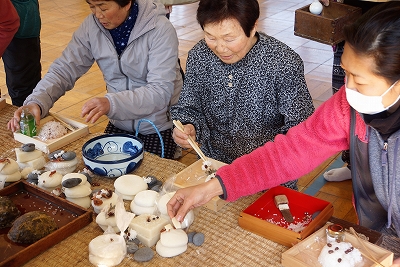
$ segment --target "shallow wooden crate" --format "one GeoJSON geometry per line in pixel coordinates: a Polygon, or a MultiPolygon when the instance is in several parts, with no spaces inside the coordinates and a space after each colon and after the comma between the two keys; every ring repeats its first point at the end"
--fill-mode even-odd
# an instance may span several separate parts
{"type": "MultiPolygon", "coordinates": [[[[174,183],[177,187],[182,188],[199,184],[204,183],[208,175],[202,170],[203,160],[200,159],[189,166],[180,172],[176,175],[174,183]]],[[[218,197],[214,197],[214,198],[204,205],[202,206],[214,211],[219,211],[223,206],[227,204],[227,202],[218,197]]],[[[212,168],[217,170],[222,166],[227,165],[224,163],[210,158],[208,159],[212,164],[212,168]]]]}
{"type": "Polygon", "coordinates": [[[328,220],[333,214],[333,205],[328,202],[305,194],[282,186],[278,186],[270,189],[266,192],[252,204],[239,214],[238,224],[243,228],[280,244],[290,247],[296,244],[325,225],[328,220]],[[303,218],[307,214],[310,216],[314,215],[315,217],[302,231],[296,232],[283,227],[269,221],[280,221],[284,219],[274,202],[274,196],[282,194],[287,195],[290,210],[294,218],[303,218]]]}
{"type": "MultiPolygon", "coordinates": [[[[27,143],[34,143],[37,149],[42,151],[45,153],[50,153],[80,138],[89,134],[89,129],[88,125],[84,124],[62,116],[57,114],[57,117],[66,123],[76,127],[76,130],[73,131],[69,130],[67,134],[59,138],[46,141],[43,141],[37,138],[30,137],[19,133],[14,133],[14,139],[24,144],[27,143]]],[[[39,125],[43,125],[47,122],[52,120],[57,121],[52,115],[51,113],[46,117],[41,120],[39,125]]],[[[36,129],[38,134],[40,130],[40,126],[36,129]]]]}
{"type": "MultiPolygon", "coordinates": [[[[318,261],[318,257],[320,252],[321,246],[325,245],[326,229],[329,223],[322,228],[299,243],[282,254],[281,264],[285,267],[290,267],[294,266],[299,267],[321,267],[321,265],[318,261]],[[319,242],[315,241],[319,239],[319,242]]],[[[386,267],[391,266],[393,261],[393,253],[376,245],[364,240],[361,240],[379,263],[386,267]]],[[[345,231],[345,242],[351,243],[353,247],[359,249],[362,254],[368,254],[356,238],[355,236],[345,231]]],[[[363,267],[379,266],[374,262],[363,256],[363,267]]]]}
{"type": "Polygon", "coordinates": [[[32,244],[17,244],[11,241],[7,238],[8,228],[0,229],[0,267],[9,267],[20,266],[26,262],[40,254],[54,245],[62,241],[82,228],[89,224],[93,220],[92,216],[92,212],[62,198],[56,196],[36,186],[30,184],[25,181],[19,181],[0,190],[0,196],[8,196],[18,208],[21,212],[21,215],[27,212],[39,210],[38,211],[48,212],[48,215],[53,218],[59,228],[50,234],[32,244]]]}
{"type": "Polygon", "coordinates": [[[5,98],[1,98],[0,96],[0,110],[4,108],[5,107],[7,103],[6,104],[6,99],[5,98]]]}
{"type": "Polygon", "coordinates": [[[335,2],[330,2],[329,6],[324,6],[321,14],[319,15],[312,14],[309,10],[309,5],[300,8],[295,11],[295,17],[294,34],[298,36],[319,42],[330,45],[334,45],[344,40],[344,35],[343,30],[345,26],[354,22],[361,16],[362,12],[361,8],[335,2]]]}

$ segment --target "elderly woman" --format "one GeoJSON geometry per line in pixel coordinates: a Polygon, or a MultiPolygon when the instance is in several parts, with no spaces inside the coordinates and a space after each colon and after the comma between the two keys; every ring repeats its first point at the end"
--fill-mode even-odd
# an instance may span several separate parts
{"type": "MultiPolygon", "coordinates": [[[[302,60],[291,48],[276,39],[257,31],[257,21],[259,17],[259,6],[257,0],[200,0],[196,18],[204,31],[205,38],[197,43],[189,52],[184,85],[178,103],[171,110],[172,118],[185,124],[184,133],[174,128],[174,140],[180,146],[186,148],[190,147],[187,141],[189,135],[196,139],[205,155],[214,159],[229,163],[239,157],[252,151],[281,133],[285,133],[292,127],[304,120],[314,112],[313,104],[305,80],[302,60]]],[[[288,186],[296,189],[296,183],[292,181],[288,186]]]]}
{"type": "MultiPolygon", "coordinates": [[[[140,119],[147,119],[153,122],[160,132],[164,140],[165,150],[165,157],[172,158],[175,152],[176,145],[172,138],[172,124],[169,114],[170,106],[176,103],[182,86],[182,80],[178,64],[178,41],[175,29],[165,16],[165,7],[157,1],[139,0],[86,0],[93,14],[89,15],[74,34],[71,41],[61,55],[50,67],[48,72],[38,84],[31,95],[24,102],[24,106],[18,109],[8,124],[8,128],[14,131],[19,128],[19,122],[22,108],[28,107],[38,123],[40,119],[47,115],[54,103],[68,90],[72,89],[77,79],[87,72],[96,60],[107,86],[107,92],[104,97],[96,97],[89,100],[82,107],[81,115],[86,117],[86,122],[93,123],[103,115],[107,115],[110,120],[105,133],[134,133],[137,128],[140,119]]],[[[160,155],[161,149],[157,134],[150,124],[142,123],[140,127],[139,137],[143,140],[145,150],[160,155]]]]}
{"type": "MultiPolygon", "coordinates": [[[[312,170],[329,157],[343,150],[349,149],[352,165],[352,173],[354,204],[360,225],[379,231],[389,236],[400,237],[400,201],[398,195],[400,184],[399,150],[400,130],[400,46],[400,2],[391,2],[372,9],[363,15],[356,23],[345,30],[345,45],[341,63],[346,75],[346,83],[341,89],[322,105],[304,122],[290,129],[286,135],[279,135],[271,142],[238,159],[231,164],[220,168],[216,174],[217,178],[197,186],[178,190],[168,204],[168,211],[171,217],[176,216],[180,221],[189,209],[208,202],[211,198],[218,195],[222,198],[231,201],[243,196],[276,186],[280,183],[295,179],[312,170]]],[[[400,257],[400,253],[396,253],[396,257],[400,257]]]]}

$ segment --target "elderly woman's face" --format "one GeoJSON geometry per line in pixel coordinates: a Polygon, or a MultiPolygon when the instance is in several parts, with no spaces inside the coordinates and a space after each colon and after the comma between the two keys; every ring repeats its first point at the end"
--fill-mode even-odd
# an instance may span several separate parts
{"type": "Polygon", "coordinates": [[[236,19],[229,19],[216,24],[208,24],[204,25],[205,39],[208,46],[224,63],[231,64],[235,63],[241,60],[250,50],[253,46],[257,40],[257,38],[255,35],[256,29],[254,28],[251,32],[250,37],[247,37],[239,23],[236,19]]]}
{"type": "Polygon", "coordinates": [[[115,1],[106,1],[90,0],[86,0],[92,12],[104,27],[109,30],[116,28],[124,22],[128,16],[131,5],[131,3],[123,7],[119,6],[115,1]]]}

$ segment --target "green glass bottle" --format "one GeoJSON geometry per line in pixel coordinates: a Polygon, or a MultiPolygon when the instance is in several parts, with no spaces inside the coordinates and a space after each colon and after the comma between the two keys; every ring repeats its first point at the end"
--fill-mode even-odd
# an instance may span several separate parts
{"type": "Polygon", "coordinates": [[[24,108],[22,111],[21,115],[20,124],[20,130],[22,134],[32,137],[37,135],[36,132],[36,124],[34,116],[31,114],[28,108],[24,108]]]}

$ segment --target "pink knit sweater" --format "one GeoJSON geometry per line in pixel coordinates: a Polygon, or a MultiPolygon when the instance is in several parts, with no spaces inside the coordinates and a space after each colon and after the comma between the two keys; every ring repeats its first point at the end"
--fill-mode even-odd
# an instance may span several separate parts
{"type": "MultiPolygon", "coordinates": [[[[253,194],[262,190],[270,188],[291,180],[297,179],[313,170],[326,159],[338,152],[349,149],[350,137],[350,107],[347,101],[344,87],[322,105],[304,122],[290,129],[286,135],[277,135],[273,142],[269,142],[250,153],[237,159],[231,164],[220,168],[217,173],[225,187],[228,201],[233,201],[243,196],[253,194]]],[[[357,112],[356,127],[356,134],[361,141],[367,142],[367,127],[357,112]]]]}

